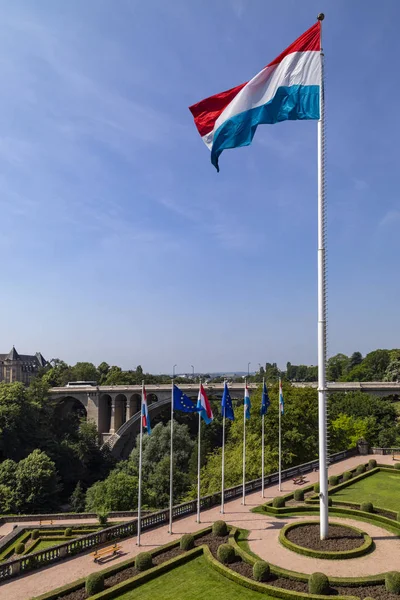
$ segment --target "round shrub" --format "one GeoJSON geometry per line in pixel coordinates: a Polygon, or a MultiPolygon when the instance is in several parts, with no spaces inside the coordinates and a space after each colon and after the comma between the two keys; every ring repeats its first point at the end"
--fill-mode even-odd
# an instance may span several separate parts
{"type": "Polygon", "coordinates": [[[180,540],[180,549],[186,551],[190,550],[194,547],[195,543],[194,536],[190,534],[184,534],[180,540]]]}
{"type": "Polygon", "coordinates": [[[322,573],[317,572],[310,575],[308,582],[308,589],[309,593],[314,594],[324,595],[328,594],[330,589],[328,577],[322,573]]]}
{"type": "Polygon", "coordinates": [[[352,479],[353,475],[351,471],[346,471],[343,475],[343,481],[347,481],[351,479],[352,479]]]}
{"type": "Polygon", "coordinates": [[[364,464],[361,464],[357,466],[356,470],[356,474],[361,474],[365,472],[366,470],[366,468],[364,464]]]}
{"type": "Polygon", "coordinates": [[[149,569],[153,566],[152,561],[152,555],[148,552],[141,552],[136,556],[135,563],[135,567],[140,571],[144,571],[149,569]]]}
{"type": "Polygon", "coordinates": [[[270,567],[268,563],[264,561],[257,561],[253,566],[253,576],[256,581],[264,582],[268,580],[270,576],[270,567]]]}
{"type": "Polygon", "coordinates": [[[319,483],[315,483],[317,484],[314,484],[313,488],[314,492],[319,494],[320,490],[320,488],[319,483]]]}
{"type": "Polygon", "coordinates": [[[102,512],[97,514],[97,517],[100,525],[106,525],[108,520],[108,513],[107,513],[102,512]]]}
{"type": "Polygon", "coordinates": [[[15,552],[18,555],[20,555],[24,553],[25,549],[25,544],[21,542],[16,545],[15,552]]]}
{"type": "Polygon", "coordinates": [[[275,497],[273,500],[272,506],[276,508],[281,508],[285,506],[285,498],[283,497],[275,497]]]}
{"type": "Polygon", "coordinates": [[[227,564],[234,562],[235,558],[235,552],[234,547],[228,544],[222,544],[218,547],[217,552],[217,554],[218,558],[222,563],[227,564]]]}
{"type": "Polygon", "coordinates": [[[374,459],[370,459],[368,463],[368,467],[369,469],[373,469],[377,467],[377,461],[374,459]]]}
{"type": "Polygon", "coordinates": [[[360,510],[365,512],[372,513],[374,512],[373,504],[370,502],[364,502],[360,504],[360,510]]]}
{"type": "Polygon", "coordinates": [[[333,501],[331,497],[328,497],[328,507],[332,507],[333,501]]]}
{"type": "Polygon", "coordinates": [[[387,592],[390,592],[396,594],[400,594],[400,572],[394,571],[390,572],[388,572],[385,576],[385,588],[387,592]]]}
{"type": "Polygon", "coordinates": [[[303,489],[296,489],[294,493],[294,500],[299,501],[303,501],[304,499],[305,493],[303,489]]]}
{"type": "Polygon", "coordinates": [[[104,575],[99,573],[93,573],[86,577],[85,586],[85,590],[88,596],[91,596],[103,591],[104,589],[104,575]]]}
{"type": "Polygon", "coordinates": [[[329,483],[331,486],[335,486],[338,485],[339,481],[339,477],[337,475],[333,475],[329,477],[329,483]]]}
{"type": "Polygon", "coordinates": [[[226,522],[221,520],[219,520],[214,522],[212,528],[212,532],[214,536],[221,537],[228,535],[228,528],[226,522]]]}
{"type": "Polygon", "coordinates": [[[398,470],[400,469],[400,463],[396,463],[394,466],[395,469],[398,470]]]}
{"type": "Polygon", "coordinates": [[[64,533],[64,537],[68,537],[72,536],[72,528],[69,527],[65,529],[64,533]]]}
{"type": "Polygon", "coordinates": [[[31,539],[34,540],[38,539],[39,537],[39,533],[40,533],[38,529],[34,529],[31,533],[31,539]]]}

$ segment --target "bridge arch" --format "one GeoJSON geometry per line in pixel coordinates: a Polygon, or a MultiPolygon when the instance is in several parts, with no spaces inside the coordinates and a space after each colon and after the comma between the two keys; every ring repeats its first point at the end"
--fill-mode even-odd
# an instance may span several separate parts
{"type": "Polygon", "coordinates": [[[87,418],[87,411],[86,407],[80,399],[75,397],[71,395],[68,395],[62,398],[61,398],[57,405],[56,410],[59,415],[63,418],[67,418],[69,415],[73,415],[79,418],[87,418]]]}
{"type": "Polygon", "coordinates": [[[99,400],[98,419],[98,430],[100,434],[107,433],[109,432],[111,423],[111,415],[112,399],[110,395],[105,393],[100,396],[99,400]]]}
{"type": "Polygon", "coordinates": [[[120,393],[115,396],[115,407],[114,424],[114,428],[116,432],[126,421],[127,409],[127,398],[125,394],[120,393]]]}

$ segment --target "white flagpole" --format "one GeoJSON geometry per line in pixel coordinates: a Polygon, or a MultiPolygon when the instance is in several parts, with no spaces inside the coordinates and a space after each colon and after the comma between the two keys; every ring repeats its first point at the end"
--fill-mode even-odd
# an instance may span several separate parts
{"type": "Polygon", "coordinates": [[[280,394],[281,380],[279,377],[279,388],[278,392],[279,398],[278,404],[279,414],[279,486],[278,488],[280,492],[281,490],[281,409],[280,394]]]}
{"type": "Polygon", "coordinates": [[[171,390],[171,420],[170,443],[170,495],[169,518],[169,534],[172,534],[172,520],[173,498],[173,426],[174,410],[173,406],[174,388],[174,377],[172,377],[171,390]]]}
{"type": "MultiPolygon", "coordinates": [[[[226,409],[224,405],[223,410],[223,420],[222,443],[222,471],[221,494],[221,506],[220,510],[221,514],[224,514],[224,492],[225,470],[225,417],[226,409]]],[[[224,383],[224,390],[225,392],[226,381],[224,383]]]]}
{"type": "Polygon", "coordinates": [[[141,506],[142,500],[141,496],[142,488],[142,452],[143,430],[143,416],[144,394],[144,381],[142,381],[142,393],[141,406],[140,429],[140,434],[139,457],[139,472],[138,495],[138,504],[137,527],[137,545],[140,546],[141,526],[141,506]]]}
{"type": "MultiPolygon", "coordinates": [[[[242,500],[242,504],[245,505],[246,498],[245,496],[246,474],[246,407],[245,400],[244,401],[244,410],[243,415],[244,419],[243,428],[243,481],[242,500]]],[[[245,397],[246,399],[246,389],[247,381],[245,378],[245,397]]]]}
{"type": "Polygon", "coordinates": [[[326,210],[325,193],[325,119],[324,96],[324,56],[322,46],[322,22],[325,14],[321,13],[317,17],[320,22],[321,38],[321,49],[320,53],[321,61],[320,108],[320,118],[318,122],[318,398],[319,420],[319,468],[320,490],[320,537],[322,541],[328,534],[328,476],[327,453],[327,422],[326,399],[326,266],[325,243],[326,210]]]}
{"type": "MultiPolygon", "coordinates": [[[[266,415],[262,414],[262,490],[261,495],[263,499],[264,497],[264,448],[264,422],[265,416],[266,415]]],[[[263,390],[262,394],[264,392],[265,378],[263,378],[263,390]]]]}
{"type": "MultiPolygon", "coordinates": [[[[198,462],[197,485],[197,523],[200,523],[200,480],[201,458],[201,415],[199,410],[198,417],[198,462]]],[[[200,378],[199,387],[199,399],[201,392],[201,380],[200,378]]]]}

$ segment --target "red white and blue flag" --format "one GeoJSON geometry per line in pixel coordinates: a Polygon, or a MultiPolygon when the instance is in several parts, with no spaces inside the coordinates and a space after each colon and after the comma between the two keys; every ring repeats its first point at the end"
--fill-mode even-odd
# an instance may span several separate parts
{"type": "Polygon", "coordinates": [[[213,419],[213,415],[209,400],[204,389],[201,383],[198,396],[197,408],[199,411],[201,416],[206,424],[210,424],[213,419]]]}
{"type": "Polygon", "coordinates": [[[143,428],[146,428],[149,435],[151,434],[151,428],[149,415],[147,401],[147,394],[144,386],[143,385],[142,392],[142,422],[143,428]]]}
{"type": "Polygon", "coordinates": [[[282,383],[280,379],[279,382],[279,406],[280,412],[283,416],[284,412],[284,400],[282,388],[282,383]]]}
{"type": "Polygon", "coordinates": [[[249,81],[238,86],[200,101],[189,108],[194,118],[195,124],[203,140],[211,151],[211,163],[219,170],[218,159],[223,150],[250,145],[258,125],[263,124],[272,124],[286,120],[316,120],[320,118],[320,89],[321,85],[320,34],[321,22],[318,22],[304,33],[275,59],[268,64],[265,68],[249,81]]]}

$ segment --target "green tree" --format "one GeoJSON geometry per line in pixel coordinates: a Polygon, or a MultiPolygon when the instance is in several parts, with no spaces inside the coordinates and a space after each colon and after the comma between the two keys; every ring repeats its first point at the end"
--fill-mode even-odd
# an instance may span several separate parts
{"type": "Polygon", "coordinates": [[[399,381],[400,379],[400,359],[395,359],[391,361],[386,369],[383,379],[385,381],[392,382],[399,381]]]}
{"type": "Polygon", "coordinates": [[[359,439],[368,439],[370,430],[375,426],[375,421],[374,417],[357,417],[344,414],[340,414],[336,419],[331,422],[330,433],[330,451],[334,453],[351,448],[355,447],[359,439]]]}
{"type": "Polygon", "coordinates": [[[99,377],[99,373],[94,364],[87,362],[79,362],[71,368],[73,380],[76,381],[98,381],[99,377]]]}
{"type": "Polygon", "coordinates": [[[110,370],[110,366],[106,362],[102,362],[98,367],[97,369],[99,374],[99,385],[103,385],[107,378],[107,376],[110,370]]]}
{"type": "Polygon", "coordinates": [[[330,381],[339,381],[343,375],[347,372],[348,362],[349,364],[349,358],[345,355],[340,353],[331,357],[327,362],[327,379],[330,381]]]}
{"type": "Polygon", "coordinates": [[[348,369],[350,370],[352,369],[361,363],[363,359],[362,354],[359,352],[357,351],[353,353],[349,359],[348,369]]]}
{"type": "Polygon", "coordinates": [[[15,502],[14,493],[12,488],[3,484],[0,484],[0,514],[5,514],[14,512],[15,508],[15,502]]]}
{"type": "Polygon", "coordinates": [[[15,475],[15,501],[17,510],[21,512],[38,513],[51,509],[57,506],[58,494],[60,489],[56,470],[54,462],[43,452],[37,449],[32,452],[29,456],[18,463],[15,475]]]}
{"type": "MultiPolygon", "coordinates": [[[[115,470],[103,481],[98,481],[86,491],[86,510],[89,512],[102,512],[134,510],[137,508],[138,496],[138,478],[123,471],[115,470]]],[[[146,502],[146,493],[142,499],[144,505],[146,502]]]]}
{"type": "Polygon", "coordinates": [[[85,507],[85,496],[86,496],[80,481],[79,480],[70,498],[71,507],[73,511],[78,513],[84,511],[85,507]]]}

